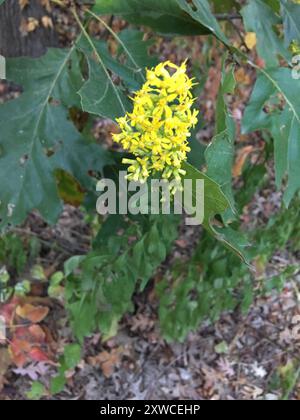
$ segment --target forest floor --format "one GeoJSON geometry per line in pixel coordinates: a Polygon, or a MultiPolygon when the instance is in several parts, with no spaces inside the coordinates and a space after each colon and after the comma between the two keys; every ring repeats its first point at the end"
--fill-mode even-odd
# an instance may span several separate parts
{"type": "MultiPolygon", "coordinates": [[[[240,310],[226,313],[215,323],[205,322],[182,343],[169,343],[161,338],[157,313],[158,299],[154,291],[155,278],[164,270],[159,270],[144,292],[135,296],[135,311],[123,318],[117,336],[104,343],[99,333],[86,340],[81,361],[74,370],[68,372],[68,381],[64,391],[56,396],[45,395],[44,399],[127,400],[160,399],[164,400],[179,399],[197,400],[300,399],[300,352],[300,274],[296,274],[285,286],[282,292],[271,292],[267,295],[256,298],[247,315],[242,315],[240,310]]],[[[40,241],[41,249],[35,263],[43,267],[46,278],[62,268],[65,260],[71,256],[86,253],[90,246],[91,232],[81,211],[68,206],[55,226],[47,226],[35,212],[23,226],[15,231],[22,236],[36,237],[40,241]]],[[[0,346],[0,399],[9,400],[26,399],[33,380],[40,380],[46,384],[57,371],[57,367],[41,362],[28,364],[23,368],[18,368],[9,362],[5,346],[0,346]]],[[[49,308],[49,313],[42,323],[42,327],[51,343],[51,351],[56,355],[61,354],[66,343],[72,341],[72,334],[64,308],[61,303],[46,296],[44,285],[35,284],[33,296],[49,308]]],[[[212,43],[210,59],[216,64],[209,69],[203,92],[204,102],[198,101],[206,124],[197,137],[206,143],[212,136],[214,124],[214,106],[218,90],[221,59],[219,50],[212,43]]],[[[164,42],[157,37],[153,50],[159,54],[161,60],[169,59],[179,63],[187,57],[203,66],[206,58],[200,56],[201,46],[197,39],[164,42]]],[[[244,216],[251,228],[265,224],[267,219],[278,210],[279,198],[275,188],[271,192],[259,191],[244,212],[244,216]]],[[[238,124],[253,84],[253,73],[239,69],[236,74],[241,86],[231,105],[234,118],[238,124]]],[[[194,231],[185,228],[176,242],[172,254],[183,261],[191,254],[194,243],[194,231]]],[[[266,270],[274,272],[293,264],[299,264],[299,255],[286,250],[277,253],[269,263],[266,270]]],[[[59,13],[56,24],[65,44],[74,38],[73,24],[68,16],[59,13]]],[[[111,122],[99,120],[94,129],[96,137],[110,143],[111,122]]],[[[241,147],[248,156],[254,148],[260,151],[263,140],[257,136],[249,140],[239,136],[243,143],[241,147]]],[[[0,86],[1,99],[6,100],[15,95],[15,90],[3,82],[0,86]]],[[[236,163],[237,178],[240,166],[245,160],[241,154],[236,163]]],[[[118,21],[114,23],[117,29],[124,24],[118,21]]],[[[254,150],[253,160],[258,157],[254,150]]]]}
{"type": "MultiPolygon", "coordinates": [[[[287,283],[282,293],[274,292],[256,299],[247,315],[243,316],[239,310],[225,314],[214,324],[206,322],[195,331],[189,334],[184,343],[168,343],[161,338],[157,313],[158,300],[152,282],[144,293],[135,296],[135,311],[124,317],[117,336],[104,343],[99,333],[85,341],[85,350],[78,367],[68,373],[68,384],[63,392],[57,396],[45,397],[51,399],[119,400],[134,399],[160,399],[164,400],[179,399],[225,399],[229,400],[256,399],[274,400],[283,398],[300,399],[299,367],[300,327],[300,274],[287,283]]],[[[37,235],[44,244],[38,260],[48,275],[60,267],[64,259],[61,249],[66,249],[65,253],[82,252],[87,246],[86,225],[79,210],[67,206],[59,222],[53,227],[47,226],[35,213],[30,217],[23,232],[37,235]],[[54,252],[52,244],[57,244],[54,252]]],[[[10,367],[3,375],[0,399],[26,399],[33,379],[38,379],[45,383],[55,374],[57,368],[40,362],[27,364],[24,368],[10,367]]],[[[60,355],[64,345],[72,340],[72,334],[63,306],[45,296],[38,284],[34,293],[41,303],[50,307],[50,313],[41,325],[51,339],[54,352],[60,355]]],[[[284,251],[275,255],[267,270],[276,270],[300,260],[296,256],[284,251]]],[[[185,260],[191,232],[185,229],[175,246],[174,253],[185,260]]]]}

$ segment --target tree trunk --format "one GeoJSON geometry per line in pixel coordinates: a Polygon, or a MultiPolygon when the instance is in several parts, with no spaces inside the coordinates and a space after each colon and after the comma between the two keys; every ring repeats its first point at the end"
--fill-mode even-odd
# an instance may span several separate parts
{"type": "Polygon", "coordinates": [[[53,29],[44,27],[41,18],[49,15],[39,0],[29,0],[29,3],[22,11],[19,4],[19,0],[6,0],[0,7],[0,54],[6,57],[11,57],[28,56],[37,57],[43,55],[46,51],[47,47],[58,47],[58,39],[57,35],[53,29]],[[28,18],[33,18],[39,21],[39,26],[31,32],[26,32],[26,26],[28,22],[28,18]]]}

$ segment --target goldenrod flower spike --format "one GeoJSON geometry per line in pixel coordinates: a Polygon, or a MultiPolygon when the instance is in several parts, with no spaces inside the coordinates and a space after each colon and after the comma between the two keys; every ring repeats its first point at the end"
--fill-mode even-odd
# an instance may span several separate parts
{"type": "Polygon", "coordinates": [[[190,137],[190,130],[197,124],[199,111],[191,109],[195,100],[192,95],[191,90],[194,84],[186,73],[186,62],[179,66],[167,61],[150,70],[147,70],[146,81],[142,88],[133,96],[133,113],[127,113],[124,117],[117,119],[122,133],[113,135],[114,140],[135,156],[135,160],[124,159],[123,163],[130,165],[128,169],[128,179],[145,183],[148,177],[155,173],[161,173],[162,178],[172,181],[176,179],[179,183],[182,175],[186,174],[181,168],[182,164],[187,158],[187,154],[190,150],[188,143],[188,137],[190,137]]]}

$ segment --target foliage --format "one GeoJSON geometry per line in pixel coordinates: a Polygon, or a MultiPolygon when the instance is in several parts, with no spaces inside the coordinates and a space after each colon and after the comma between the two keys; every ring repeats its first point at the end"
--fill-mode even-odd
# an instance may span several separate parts
{"type": "Polygon", "coordinates": [[[99,233],[94,244],[95,251],[85,257],[74,257],[66,263],[65,272],[67,279],[66,294],[67,304],[76,335],[81,340],[98,328],[102,331],[107,338],[116,334],[118,322],[124,313],[133,309],[132,299],[138,280],[142,291],[155,269],[166,258],[173,240],[176,238],[178,219],[170,216],[153,216],[149,219],[141,217],[140,220],[131,220],[127,226],[124,219],[118,216],[110,216],[105,223],[99,233]]]}
{"type": "Polygon", "coordinates": [[[254,233],[251,239],[257,246],[249,251],[249,256],[261,273],[255,280],[249,270],[233,255],[226,252],[206,234],[202,239],[189,263],[177,261],[161,283],[157,287],[157,292],[160,299],[159,315],[162,332],[167,340],[184,340],[189,331],[196,329],[202,320],[216,321],[223,312],[232,310],[240,305],[242,311],[246,312],[258,293],[268,293],[275,288],[279,290],[283,289],[285,282],[297,272],[299,267],[291,266],[279,273],[268,278],[265,272],[266,265],[275,252],[286,248],[288,244],[295,251],[300,251],[298,239],[300,234],[299,203],[299,198],[287,212],[283,209],[269,221],[268,227],[261,229],[254,233]],[[208,259],[211,264],[206,264],[208,259]]]}

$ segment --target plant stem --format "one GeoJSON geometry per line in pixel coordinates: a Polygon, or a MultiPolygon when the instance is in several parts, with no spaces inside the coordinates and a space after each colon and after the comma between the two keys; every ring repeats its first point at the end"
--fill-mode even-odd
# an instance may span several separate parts
{"type": "Polygon", "coordinates": [[[126,114],[126,110],[118,91],[106,67],[101,57],[92,40],[80,19],[75,8],[72,8],[71,10],[74,17],[83,34],[87,40],[91,47],[96,57],[111,85],[117,97],[121,107],[124,114],[126,114]]]}
{"type": "Polygon", "coordinates": [[[217,20],[241,20],[242,18],[242,16],[241,15],[237,13],[238,14],[216,14],[215,17],[217,20]]]}

